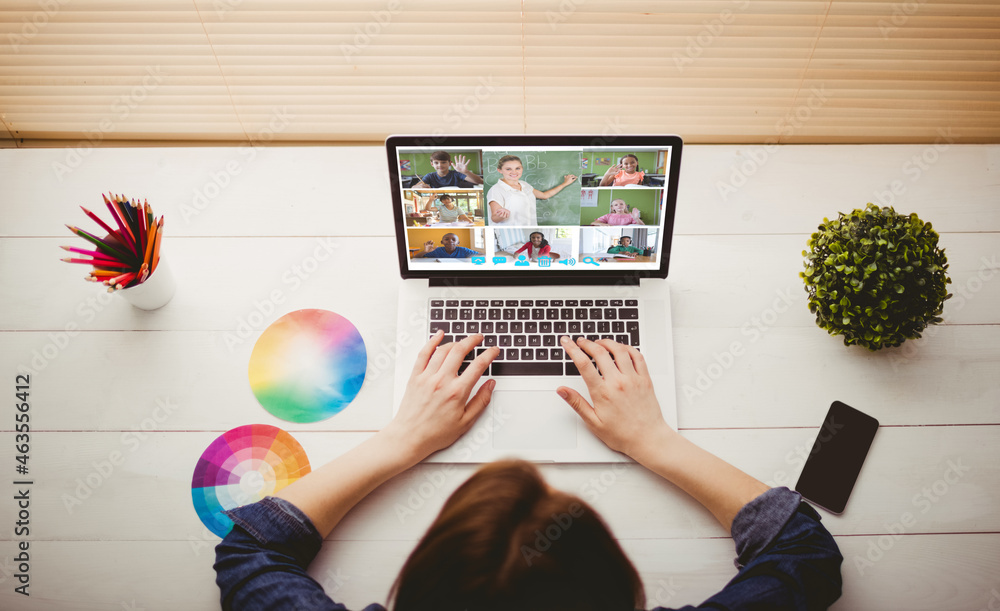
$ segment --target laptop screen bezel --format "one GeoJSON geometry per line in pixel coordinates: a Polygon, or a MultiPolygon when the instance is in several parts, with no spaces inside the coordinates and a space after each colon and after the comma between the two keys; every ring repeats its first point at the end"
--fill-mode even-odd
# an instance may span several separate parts
{"type": "Polygon", "coordinates": [[[624,277],[667,277],[672,243],[683,140],[677,135],[462,135],[390,135],[385,142],[388,165],[396,242],[402,279],[416,278],[470,280],[480,284],[554,284],[607,282],[611,283],[624,277]],[[671,148],[668,161],[662,244],[658,268],[646,270],[594,269],[553,270],[512,271],[476,269],[467,272],[453,269],[437,271],[409,268],[409,256],[405,235],[401,181],[397,151],[399,147],[416,147],[438,150],[455,148],[509,147],[513,150],[528,147],[555,147],[578,146],[582,148],[621,147],[671,148]]]}

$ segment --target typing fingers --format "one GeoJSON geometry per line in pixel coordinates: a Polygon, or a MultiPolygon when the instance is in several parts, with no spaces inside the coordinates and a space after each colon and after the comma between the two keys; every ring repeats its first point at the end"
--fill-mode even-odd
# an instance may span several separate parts
{"type": "Polygon", "coordinates": [[[602,376],[606,378],[613,375],[618,375],[620,372],[612,359],[611,354],[604,346],[596,342],[581,337],[576,341],[582,349],[588,354],[593,357],[602,376]]]}
{"type": "Polygon", "coordinates": [[[636,373],[631,356],[624,345],[609,339],[603,339],[596,342],[610,352],[614,358],[614,366],[623,374],[627,375],[636,373]]]}
{"type": "Polygon", "coordinates": [[[560,341],[563,348],[573,361],[579,371],[582,378],[589,388],[601,382],[601,375],[594,366],[587,354],[575,343],[567,336],[561,336],[560,341]]]}
{"type": "Polygon", "coordinates": [[[455,343],[453,348],[444,360],[439,370],[453,375],[457,375],[459,367],[468,353],[474,350],[476,346],[482,342],[483,338],[482,334],[472,334],[461,341],[455,343]]]}
{"type": "Polygon", "coordinates": [[[444,334],[439,329],[423,347],[418,354],[411,375],[416,375],[425,370],[430,360],[441,340],[444,334]]]}

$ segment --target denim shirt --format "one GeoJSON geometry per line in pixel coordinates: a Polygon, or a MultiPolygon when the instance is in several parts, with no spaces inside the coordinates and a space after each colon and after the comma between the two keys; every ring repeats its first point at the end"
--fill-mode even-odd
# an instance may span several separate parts
{"type": "MultiPolygon", "coordinates": [[[[825,609],[840,597],[842,582],[840,568],[843,559],[833,538],[820,522],[820,517],[797,493],[783,487],[770,489],[742,507],[732,523],[732,536],[736,545],[738,573],[722,590],[696,607],[686,606],[677,610],[658,607],[652,611],[684,611],[698,609],[731,610],[741,609],[798,610],[825,609]]],[[[308,609],[347,611],[346,607],[331,600],[320,585],[305,570],[320,550],[322,540],[310,519],[291,503],[275,497],[268,497],[261,501],[226,512],[236,525],[217,547],[215,567],[223,608],[247,611],[270,609],[308,609]]],[[[363,611],[386,611],[381,604],[370,604],[363,611]]]]}

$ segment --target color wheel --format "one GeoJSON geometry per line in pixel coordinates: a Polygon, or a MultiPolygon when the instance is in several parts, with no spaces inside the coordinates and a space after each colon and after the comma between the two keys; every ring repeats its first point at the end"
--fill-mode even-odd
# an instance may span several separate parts
{"type": "Polygon", "coordinates": [[[288,432],[269,425],[254,424],[234,428],[215,439],[202,454],[195,467],[192,482],[192,497],[196,512],[207,528],[220,537],[225,537],[233,527],[233,523],[222,511],[258,501],[276,492],[310,472],[311,468],[305,453],[299,443],[288,432]]]}
{"type": "Polygon", "coordinates": [[[315,309],[303,309],[286,314],[266,328],[255,344],[250,360],[248,373],[251,389],[259,402],[269,413],[287,421],[303,423],[320,421],[339,413],[355,398],[363,385],[367,364],[367,355],[364,342],[356,327],[344,317],[330,311],[315,309]]]}

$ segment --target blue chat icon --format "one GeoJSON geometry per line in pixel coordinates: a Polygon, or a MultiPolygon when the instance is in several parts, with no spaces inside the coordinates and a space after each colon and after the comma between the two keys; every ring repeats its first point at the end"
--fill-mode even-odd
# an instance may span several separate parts
{"type": "Polygon", "coordinates": [[[485,256],[474,256],[472,257],[471,258],[471,262],[475,265],[483,265],[487,262],[485,256]]]}
{"type": "Polygon", "coordinates": [[[494,256],[492,259],[493,263],[496,265],[504,264],[507,260],[506,257],[500,256],[494,256]]]}

